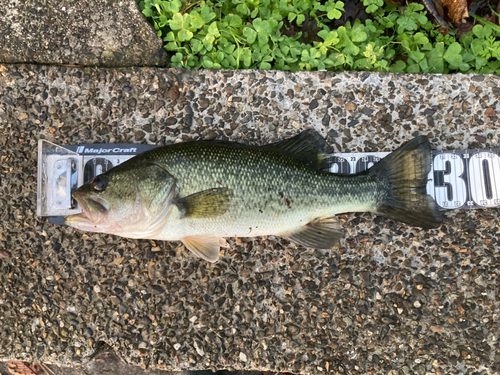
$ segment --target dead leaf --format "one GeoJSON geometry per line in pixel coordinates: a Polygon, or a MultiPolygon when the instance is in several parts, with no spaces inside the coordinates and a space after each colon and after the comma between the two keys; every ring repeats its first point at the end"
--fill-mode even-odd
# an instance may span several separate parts
{"type": "Polygon", "coordinates": [[[436,3],[440,2],[443,10],[444,16],[446,16],[454,22],[458,24],[462,22],[465,18],[469,17],[468,6],[467,0],[435,0],[436,8],[440,9],[436,3]]]}
{"type": "Polygon", "coordinates": [[[41,368],[40,364],[34,363],[19,362],[13,361],[11,361],[7,363],[7,367],[9,371],[13,375],[36,375],[40,372],[41,368]]]}
{"type": "Polygon", "coordinates": [[[442,4],[442,0],[434,0],[430,1],[428,0],[427,1],[423,1],[423,3],[426,9],[435,19],[441,27],[447,29],[449,26],[447,22],[443,19],[444,14],[442,4]]]}

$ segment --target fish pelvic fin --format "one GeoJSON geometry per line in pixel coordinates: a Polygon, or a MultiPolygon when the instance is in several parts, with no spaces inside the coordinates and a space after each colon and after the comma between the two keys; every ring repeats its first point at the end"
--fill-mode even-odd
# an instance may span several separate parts
{"type": "Polygon", "coordinates": [[[210,262],[215,262],[219,259],[220,247],[229,247],[225,239],[221,237],[214,236],[208,235],[199,235],[197,236],[192,236],[186,237],[181,240],[185,247],[191,251],[197,256],[201,258],[210,262]]]}
{"type": "Polygon", "coordinates": [[[341,237],[343,236],[342,227],[338,217],[330,216],[317,218],[293,233],[283,234],[294,242],[309,248],[324,249],[330,249],[340,242],[341,237]]]}
{"type": "Polygon", "coordinates": [[[419,226],[423,228],[436,228],[441,224],[442,218],[435,200],[425,192],[432,161],[429,141],[426,136],[420,136],[403,145],[374,165],[367,173],[380,181],[376,212],[384,215],[392,219],[403,221],[411,225],[419,226]]]}
{"type": "Polygon", "coordinates": [[[222,215],[228,210],[233,196],[233,190],[228,188],[224,187],[222,188],[214,188],[195,193],[186,197],[177,199],[175,203],[182,213],[182,217],[187,218],[210,218],[222,215]]]}

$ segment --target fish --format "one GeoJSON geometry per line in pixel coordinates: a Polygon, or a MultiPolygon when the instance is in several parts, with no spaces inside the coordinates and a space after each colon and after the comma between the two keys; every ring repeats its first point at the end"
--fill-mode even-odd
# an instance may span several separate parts
{"type": "Polygon", "coordinates": [[[352,175],[340,175],[326,171],[328,143],[318,132],[309,129],[294,137],[272,144],[257,146],[224,141],[194,141],[158,147],[138,155],[94,178],[71,193],[82,209],[81,213],[65,217],[65,224],[80,230],[112,234],[129,238],[171,241],[180,241],[196,255],[210,262],[218,261],[222,247],[228,247],[227,237],[282,236],[308,248],[331,249],[341,240],[343,233],[338,214],[350,212],[370,212],[424,228],[437,228],[442,219],[435,200],[425,191],[431,164],[431,148],[427,136],[419,136],[404,144],[364,172],[352,175]]]}

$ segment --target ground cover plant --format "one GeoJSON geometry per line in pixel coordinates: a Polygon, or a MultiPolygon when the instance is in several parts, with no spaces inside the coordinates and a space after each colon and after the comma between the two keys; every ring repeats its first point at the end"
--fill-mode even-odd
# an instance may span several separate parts
{"type": "MultiPolygon", "coordinates": [[[[368,0],[349,2],[332,0],[140,0],[139,6],[143,13],[154,25],[158,34],[165,42],[165,48],[173,53],[172,66],[196,69],[202,68],[306,70],[364,70],[418,73],[442,73],[471,72],[500,74],[500,17],[490,2],[482,0],[482,12],[488,14],[488,19],[472,13],[457,26],[442,27],[422,4],[413,2],[401,6],[381,0],[368,0]]],[[[472,3],[463,0],[467,9],[472,3]]],[[[469,14],[465,8],[465,17],[469,14]]]]}

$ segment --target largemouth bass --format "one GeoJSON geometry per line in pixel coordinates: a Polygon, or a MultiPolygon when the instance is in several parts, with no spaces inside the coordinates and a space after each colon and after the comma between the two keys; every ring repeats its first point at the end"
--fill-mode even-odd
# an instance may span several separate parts
{"type": "Polygon", "coordinates": [[[125,237],[171,241],[179,240],[195,254],[211,262],[218,260],[221,246],[228,246],[225,237],[248,237],[270,235],[285,236],[298,243],[308,247],[325,249],[333,247],[342,237],[341,227],[335,215],[342,213],[369,211],[424,228],[438,227],[441,221],[441,215],[433,198],[426,194],[427,177],[431,167],[431,153],[428,137],[420,136],[405,144],[365,172],[349,176],[342,176],[324,171],[326,154],[322,153],[328,146],[323,138],[315,131],[306,131],[295,137],[276,143],[259,147],[219,141],[198,141],[159,147],[139,155],[98,176],[72,193],[83,209],[83,213],[66,217],[65,224],[82,230],[114,234],[125,237]]]}

